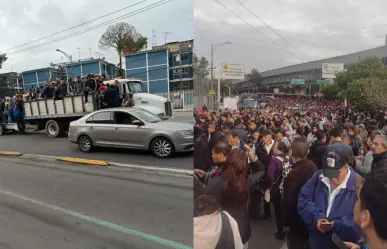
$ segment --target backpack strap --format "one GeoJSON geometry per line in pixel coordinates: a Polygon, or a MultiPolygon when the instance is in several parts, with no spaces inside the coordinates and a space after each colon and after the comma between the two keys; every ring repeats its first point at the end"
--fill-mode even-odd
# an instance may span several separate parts
{"type": "Polygon", "coordinates": [[[363,178],[358,174],[356,174],[356,192],[358,191],[361,186],[363,182],[363,178]]]}
{"type": "Polygon", "coordinates": [[[216,249],[235,249],[234,237],[231,225],[229,219],[229,218],[226,213],[222,212],[220,212],[221,218],[221,222],[222,226],[220,236],[217,244],[215,248],[216,249]]]}

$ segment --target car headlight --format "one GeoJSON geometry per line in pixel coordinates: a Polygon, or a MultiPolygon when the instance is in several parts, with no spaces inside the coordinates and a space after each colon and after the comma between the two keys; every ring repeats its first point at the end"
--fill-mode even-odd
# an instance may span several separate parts
{"type": "Polygon", "coordinates": [[[182,131],[177,131],[178,134],[183,137],[193,136],[193,131],[189,130],[184,130],[182,131]]]}

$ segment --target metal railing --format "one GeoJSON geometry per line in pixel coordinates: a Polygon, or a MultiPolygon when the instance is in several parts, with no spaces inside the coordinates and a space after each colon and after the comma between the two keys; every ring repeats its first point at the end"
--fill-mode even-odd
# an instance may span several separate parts
{"type": "Polygon", "coordinates": [[[169,99],[172,103],[173,108],[174,110],[178,110],[193,109],[194,105],[194,97],[193,90],[183,90],[179,91],[175,91],[169,92],[169,96],[168,97],[168,93],[159,93],[155,94],[166,98],[170,97],[169,98],[169,99]]]}

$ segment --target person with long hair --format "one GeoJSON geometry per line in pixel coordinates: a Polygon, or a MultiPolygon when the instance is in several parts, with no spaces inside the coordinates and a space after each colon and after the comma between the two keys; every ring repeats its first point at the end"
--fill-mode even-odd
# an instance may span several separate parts
{"type": "Polygon", "coordinates": [[[247,210],[249,195],[249,190],[251,187],[252,183],[248,181],[249,168],[247,166],[247,156],[245,152],[236,149],[229,152],[226,160],[223,165],[221,174],[209,180],[206,190],[207,192],[215,197],[223,210],[229,213],[237,222],[242,241],[244,245],[244,249],[247,249],[249,240],[251,236],[251,228],[247,210]]]}

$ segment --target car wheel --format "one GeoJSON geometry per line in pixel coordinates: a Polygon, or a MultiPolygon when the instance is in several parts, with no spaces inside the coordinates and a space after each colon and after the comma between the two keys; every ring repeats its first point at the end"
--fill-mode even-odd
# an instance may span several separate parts
{"type": "Polygon", "coordinates": [[[162,158],[166,158],[171,156],[174,152],[174,148],[172,143],[169,139],[161,137],[153,140],[151,144],[151,150],[153,154],[157,157],[162,158]]]}
{"type": "Polygon", "coordinates": [[[89,136],[83,135],[79,137],[78,142],[79,147],[81,151],[87,153],[91,152],[93,148],[93,143],[89,136]]]}

